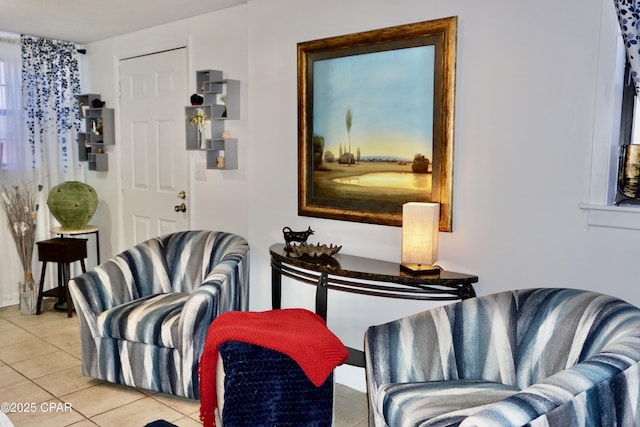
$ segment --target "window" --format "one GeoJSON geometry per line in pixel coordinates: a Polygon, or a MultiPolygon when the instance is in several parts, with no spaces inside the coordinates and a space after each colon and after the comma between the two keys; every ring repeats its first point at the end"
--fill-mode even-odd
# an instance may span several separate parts
{"type": "MultiPolygon", "coordinates": [[[[617,174],[621,141],[633,134],[633,116],[629,117],[629,100],[627,96],[624,123],[622,109],[624,96],[626,55],[614,6],[612,0],[601,0],[601,22],[599,40],[597,48],[597,64],[598,68],[596,85],[591,170],[588,201],[579,206],[587,212],[587,222],[591,226],[640,230],[640,206],[624,205],[616,206],[617,190],[617,174]],[[624,128],[626,132],[620,132],[624,128]]],[[[636,120],[637,133],[640,133],[640,108],[636,120]]],[[[630,109],[635,110],[635,98],[630,109]]]]}
{"type": "Polygon", "coordinates": [[[615,201],[616,205],[640,205],[640,184],[639,179],[640,172],[638,163],[640,152],[640,110],[640,100],[636,93],[635,87],[631,76],[631,67],[629,62],[626,60],[621,98],[621,110],[619,147],[620,151],[618,165],[618,173],[616,181],[616,196],[615,201]],[[631,144],[638,145],[638,147],[630,145],[631,144]]]}
{"type": "Polygon", "coordinates": [[[6,164],[5,157],[5,153],[4,146],[7,138],[6,131],[8,129],[7,120],[7,85],[5,67],[5,62],[0,61],[0,168],[6,164]]]}
{"type": "Polygon", "coordinates": [[[23,128],[24,124],[22,119],[21,68],[20,57],[11,57],[20,54],[19,44],[13,43],[7,49],[6,45],[0,46],[5,49],[0,49],[0,167],[4,169],[12,167],[18,163],[17,153],[18,147],[22,139],[23,128]]]}
{"type": "Polygon", "coordinates": [[[21,93],[20,82],[14,80],[18,77],[11,70],[11,65],[0,57],[0,168],[5,168],[11,163],[15,163],[14,155],[15,147],[14,142],[20,140],[20,128],[22,124],[21,120],[20,102],[21,93]]]}

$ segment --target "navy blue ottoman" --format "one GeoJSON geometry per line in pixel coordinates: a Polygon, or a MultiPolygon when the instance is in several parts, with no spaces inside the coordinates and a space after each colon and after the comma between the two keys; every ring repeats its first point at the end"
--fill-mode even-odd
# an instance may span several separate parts
{"type": "Polygon", "coordinates": [[[267,426],[298,426],[331,427],[333,411],[333,373],[319,388],[314,385],[295,361],[285,354],[255,345],[236,341],[228,341],[221,344],[218,349],[224,365],[224,405],[222,409],[222,422],[224,427],[267,426]]]}

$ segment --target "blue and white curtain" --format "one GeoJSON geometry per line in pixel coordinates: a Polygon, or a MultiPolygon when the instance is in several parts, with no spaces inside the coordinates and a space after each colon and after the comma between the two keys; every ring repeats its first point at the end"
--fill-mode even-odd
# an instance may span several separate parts
{"type": "MultiPolygon", "coordinates": [[[[80,93],[80,80],[77,48],[73,43],[42,38],[23,36],[21,40],[22,72],[22,87],[25,127],[24,146],[26,150],[27,166],[32,172],[34,181],[42,186],[42,190],[39,194],[41,210],[38,215],[37,241],[50,239],[51,217],[46,206],[46,199],[50,189],[61,182],[74,180],[85,181],[85,176],[78,160],[77,147],[77,134],[80,128],[79,108],[77,98],[80,93]]],[[[38,267],[33,272],[39,272],[38,267]]]]}
{"type": "Polygon", "coordinates": [[[22,73],[24,106],[26,123],[26,141],[31,153],[32,168],[40,174],[40,178],[46,178],[54,184],[67,180],[76,179],[75,172],[78,168],[76,140],[80,125],[77,97],[80,93],[80,81],[77,50],[73,43],[33,37],[23,36],[21,41],[22,51],[22,73]]]}
{"type": "MultiPolygon", "coordinates": [[[[77,47],[72,43],[32,37],[0,34],[0,60],[3,72],[2,99],[8,105],[0,125],[0,140],[3,144],[5,162],[0,171],[3,176],[9,176],[13,179],[26,179],[43,187],[39,194],[39,210],[36,240],[44,240],[52,237],[50,233],[50,216],[45,204],[49,189],[63,181],[76,180],[85,181],[85,171],[79,164],[77,150],[77,133],[80,128],[77,97],[81,93],[77,47]]],[[[2,276],[0,283],[0,306],[17,302],[17,283],[22,277],[21,263],[11,261],[17,258],[11,236],[4,232],[6,226],[4,216],[0,221],[0,252],[2,276]]],[[[39,274],[40,268],[33,268],[34,273],[39,274]]],[[[38,257],[34,256],[34,267],[38,257]]]]}
{"type": "Polygon", "coordinates": [[[631,76],[634,82],[636,94],[640,95],[640,5],[640,1],[636,0],[614,0],[616,10],[621,30],[627,53],[627,57],[629,61],[631,69],[631,76]]]}
{"type": "Polygon", "coordinates": [[[73,43],[29,36],[21,36],[22,73],[22,86],[25,126],[25,146],[28,166],[32,172],[34,181],[42,186],[42,190],[39,194],[41,210],[38,216],[37,241],[50,239],[51,217],[46,206],[46,199],[50,189],[61,182],[75,180],[85,181],[84,171],[79,164],[77,150],[77,134],[80,129],[80,119],[77,98],[80,93],[80,80],[77,48],[73,43]]]}

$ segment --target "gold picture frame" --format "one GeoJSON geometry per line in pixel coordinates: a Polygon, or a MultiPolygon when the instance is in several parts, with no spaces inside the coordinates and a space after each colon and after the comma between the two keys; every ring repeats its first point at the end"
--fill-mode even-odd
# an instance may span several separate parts
{"type": "Polygon", "coordinates": [[[457,27],[457,16],[298,43],[297,48],[298,70],[298,132],[299,176],[298,215],[397,226],[402,225],[402,204],[412,201],[440,202],[440,231],[452,231],[453,150],[457,27]]]}

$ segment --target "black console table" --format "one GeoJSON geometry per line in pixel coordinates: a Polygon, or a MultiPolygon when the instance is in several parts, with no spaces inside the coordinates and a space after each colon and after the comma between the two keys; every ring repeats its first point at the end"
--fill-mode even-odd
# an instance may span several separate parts
{"type": "MultiPolygon", "coordinates": [[[[305,257],[298,257],[287,252],[284,244],[274,244],[270,248],[272,275],[272,309],[281,309],[282,283],[282,275],[300,282],[316,286],[315,312],[327,321],[327,290],[333,290],[389,298],[396,298],[418,300],[434,300],[447,301],[471,298],[476,296],[473,286],[478,280],[477,276],[442,270],[435,274],[421,275],[412,275],[402,272],[398,263],[391,262],[338,253],[332,257],[313,258],[305,257]]],[[[358,366],[364,366],[364,355],[360,351],[349,349],[350,355],[347,363],[358,366]]]]}

